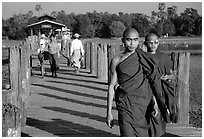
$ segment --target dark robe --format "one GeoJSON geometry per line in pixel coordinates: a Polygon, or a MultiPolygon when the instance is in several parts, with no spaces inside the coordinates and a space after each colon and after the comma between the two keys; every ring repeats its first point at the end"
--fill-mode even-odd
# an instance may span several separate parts
{"type": "MultiPolygon", "coordinates": [[[[172,122],[175,123],[177,113],[177,109],[176,95],[174,91],[174,83],[170,81],[167,81],[161,80],[162,93],[165,99],[165,104],[169,110],[170,114],[166,116],[170,116],[165,119],[164,118],[161,114],[161,112],[155,117],[153,117],[149,112],[149,115],[151,118],[149,120],[151,126],[150,131],[150,136],[160,136],[164,134],[166,129],[166,123],[172,122]]],[[[158,69],[159,76],[166,75],[166,74],[171,75],[170,70],[174,69],[173,68],[173,62],[168,55],[162,53],[158,51],[156,54],[152,54],[150,58],[157,67],[158,69]]],[[[152,108],[152,107],[154,104],[154,102],[152,102],[149,107],[149,111],[150,113],[152,108]]]]}
{"type": "Polygon", "coordinates": [[[120,130],[121,136],[133,136],[148,137],[150,133],[148,133],[150,126],[146,118],[146,114],[148,105],[149,105],[153,95],[152,90],[154,90],[155,95],[162,107],[164,102],[161,92],[161,88],[158,75],[156,68],[152,62],[147,55],[148,54],[141,51],[137,49],[136,52],[131,55],[120,63],[118,65],[116,68],[117,75],[119,87],[115,90],[115,97],[116,105],[118,112],[118,119],[120,130]],[[150,81],[151,83],[153,89],[150,88],[150,81]]]}

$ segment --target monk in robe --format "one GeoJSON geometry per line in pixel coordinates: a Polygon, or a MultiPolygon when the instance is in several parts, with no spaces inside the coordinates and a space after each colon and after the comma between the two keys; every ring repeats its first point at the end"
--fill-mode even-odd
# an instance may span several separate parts
{"type": "Polygon", "coordinates": [[[147,108],[151,101],[153,97],[153,92],[155,93],[154,95],[157,100],[157,102],[163,111],[166,111],[166,106],[165,108],[163,97],[161,93],[161,86],[159,80],[157,71],[155,66],[149,58],[148,54],[138,49],[137,49],[139,42],[139,34],[135,29],[131,28],[127,28],[123,34],[122,42],[124,43],[125,51],[121,54],[113,58],[111,62],[111,79],[108,90],[107,103],[107,125],[112,128],[111,123],[113,119],[112,112],[111,113],[114,94],[115,98],[116,105],[118,112],[118,121],[120,129],[120,136],[126,136],[130,137],[132,136],[145,137],[149,137],[149,130],[150,126],[146,118],[147,108]]]}
{"type": "Polygon", "coordinates": [[[152,60],[155,65],[157,65],[158,69],[157,68],[160,78],[161,76],[161,81],[162,93],[165,99],[165,105],[167,106],[169,114],[166,120],[163,118],[160,111],[159,112],[157,115],[158,116],[152,116],[151,113],[152,106],[156,105],[158,104],[154,104],[155,102],[156,101],[151,101],[153,102],[149,105],[148,112],[150,113],[148,113],[151,118],[149,119],[148,117],[151,127],[149,132],[150,134],[150,136],[154,136],[156,137],[161,136],[165,133],[166,129],[166,123],[171,123],[169,122],[176,123],[177,121],[178,116],[177,103],[177,98],[175,92],[175,82],[174,84],[175,76],[173,70],[173,62],[168,55],[164,54],[157,50],[159,45],[159,42],[157,34],[151,33],[145,37],[145,41],[144,43],[147,49],[146,49],[148,53],[151,53],[150,59],[152,60]]]}

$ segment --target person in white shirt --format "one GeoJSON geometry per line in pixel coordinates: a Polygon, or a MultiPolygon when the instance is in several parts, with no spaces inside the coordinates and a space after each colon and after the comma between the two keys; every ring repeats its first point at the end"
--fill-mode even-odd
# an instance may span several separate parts
{"type": "Polygon", "coordinates": [[[48,47],[46,47],[48,40],[47,42],[47,37],[43,34],[42,33],[39,43],[39,49],[37,50],[39,54],[41,52],[42,53],[47,50],[46,48],[48,47]]]}
{"type": "Polygon", "coordinates": [[[51,58],[51,55],[49,51],[48,53],[48,41],[47,37],[43,34],[42,34],[40,39],[39,42],[39,48],[37,50],[38,54],[38,58],[40,62],[41,75],[43,79],[44,75],[45,74],[46,74],[44,67],[44,60],[49,60],[50,62],[51,58]]]}
{"type": "Polygon", "coordinates": [[[72,36],[74,36],[74,39],[71,43],[70,54],[72,63],[75,68],[75,73],[79,73],[79,70],[81,66],[81,61],[84,56],[84,52],[83,45],[81,41],[80,39],[79,41],[79,37],[82,36],[77,33],[76,33],[72,36]]]}

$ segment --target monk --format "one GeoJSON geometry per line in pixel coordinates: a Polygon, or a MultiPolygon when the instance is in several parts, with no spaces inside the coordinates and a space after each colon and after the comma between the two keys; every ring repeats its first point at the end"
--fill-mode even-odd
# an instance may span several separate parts
{"type": "MultiPolygon", "coordinates": [[[[175,81],[176,77],[173,71],[173,62],[168,55],[167,55],[163,53],[158,50],[159,42],[158,37],[157,35],[153,33],[149,33],[145,38],[145,42],[144,43],[147,49],[146,49],[148,53],[151,53],[151,59],[156,66],[157,64],[158,70],[158,72],[161,77],[161,84],[163,96],[165,97],[165,103],[168,109],[169,114],[167,120],[164,119],[161,114],[163,114],[159,111],[160,112],[156,115],[158,116],[153,116],[149,113],[149,116],[152,116],[149,120],[150,124],[151,124],[150,133],[151,135],[149,136],[154,136],[156,137],[161,136],[165,133],[166,129],[166,123],[171,123],[169,122],[175,123],[177,122],[178,114],[177,102],[176,100],[177,98],[175,92],[175,81]]],[[[148,108],[151,113],[151,107],[154,105],[155,101],[151,104],[149,108],[148,108]]]]}
{"type": "Polygon", "coordinates": [[[112,105],[114,96],[115,94],[115,98],[116,106],[118,113],[118,119],[120,130],[120,136],[126,136],[130,137],[134,136],[141,137],[149,137],[149,130],[150,126],[146,118],[147,108],[151,101],[153,97],[153,91],[157,102],[163,111],[166,111],[165,102],[162,95],[161,90],[161,83],[160,85],[158,74],[155,66],[149,58],[148,53],[143,52],[142,50],[138,49],[139,41],[139,36],[138,31],[133,28],[128,28],[124,31],[122,41],[125,47],[125,51],[111,60],[111,80],[109,84],[108,90],[107,103],[107,117],[106,115],[107,125],[112,128],[111,122],[113,119],[112,112],[112,105]]]}

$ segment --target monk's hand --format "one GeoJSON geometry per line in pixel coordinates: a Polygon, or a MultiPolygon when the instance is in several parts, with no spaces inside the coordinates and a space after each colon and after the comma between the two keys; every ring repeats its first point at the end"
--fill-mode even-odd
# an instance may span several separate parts
{"type": "Polygon", "coordinates": [[[154,104],[154,105],[152,114],[155,118],[159,112],[159,108],[157,102],[154,104]]]}
{"type": "Polygon", "coordinates": [[[106,120],[106,124],[111,128],[113,127],[111,123],[113,121],[113,117],[111,113],[107,114],[106,120]]]}
{"type": "Polygon", "coordinates": [[[168,75],[162,75],[161,78],[161,80],[168,80],[168,75]]]}

